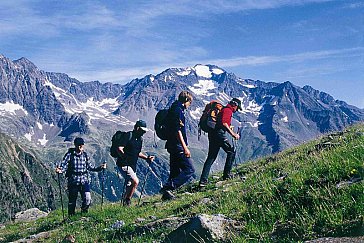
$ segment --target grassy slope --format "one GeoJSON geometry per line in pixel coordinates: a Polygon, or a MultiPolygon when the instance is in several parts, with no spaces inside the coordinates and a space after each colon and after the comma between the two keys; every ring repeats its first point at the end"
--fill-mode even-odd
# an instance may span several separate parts
{"type": "Polygon", "coordinates": [[[169,231],[161,227],[152,233],[139,236],[131,234],[135,231],[135,220],[141,217],[147,219],[142,224],[151,222],[150,216],[155,216],[159,219],[168,217],[172,215],[184,217],[189,217],[200,213],[215,214],[220,213],[243,223],[244,227],[240,233],[231,234],[230,240],[243,242],[248,240],[265,241],[296,241],[312,239],[324,236],[348,236],[364,234],[363,227],[364,198],[362,182],[337,188],[337,183],[354,178],[364,177],[363,163],[364,159],[364,125],[357,125],[341,133],[337,133],[283,152],[276,155],[245,164],[238,168],[237,176],[234,180],[223,182],[221,186],[215,185],[216,179],[211,181],[210,185],[202,191],[196,192],[193,187],[182,188],[175,201],[160,203],[160,196],[145,198],[148,203],[140,207],[123,208],[118,204],[107,204],[102,211],[99,205],[93,206],[86,218],[76,215],[72,222],[61,224],[62,216],[60,210],[51,213],[49,217],[30,223],[7,224],[5,229],[0,229],[0,237],[4,241],[15,240],[35,233],[54,229],[49,242],[54,242],[63,239],[66,234],[73,234],[78,242],[101,241],[121,241],[148,242],[161,239],[169,231]],[[117,220],[123,220],[126,224],[121,231],[103,231],[117,220]],[[212,199],[213,203],[199,203],[205,197],[212,199]],[[195,192],[190,194],[185,191],[195,192]]]}

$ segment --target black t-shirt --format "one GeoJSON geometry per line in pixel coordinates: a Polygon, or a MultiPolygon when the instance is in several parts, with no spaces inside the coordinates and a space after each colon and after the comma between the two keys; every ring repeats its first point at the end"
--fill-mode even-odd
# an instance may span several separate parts
{"type": "Polygon", "coordinates": [[[136,165],[138,158],[139,153],[141,152],[142,146],[142,137],[137,137],[133,131],[132,131],[125,133],[125,136],[123,136],[120,142],[120,146],[124,148],[124,152],[126,156],[126,157],[122,158],[118,158],[118,165],[124,166],[128,166],[132,167],[133,170],[136,171],[136,165]]]}

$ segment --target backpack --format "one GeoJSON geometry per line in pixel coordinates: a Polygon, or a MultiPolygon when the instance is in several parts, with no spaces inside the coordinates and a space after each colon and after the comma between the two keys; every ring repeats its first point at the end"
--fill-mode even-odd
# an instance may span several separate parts
{"type": "Polygon", "coordinates": [[[126,132],[118,131],[113,135],[112,140],[112,144],[110,148],[110,155],[114,158],[118,158],[120,156],[118,152],[118,147],[120,146],[122,139],[126,136],[128,136],[128,141],[130,140],[132,136],[132,132],[126,132]]]}
{"type": "Polygon", "coordinates": [[[167,140],[169,136],[168,133],[167,123],[167,119],[166,119],[168,115],[169,109],[163,109],[159,111],[158,111],[155,117],[155,119],[154,128],[157,135],[161,140],[167,140]]]}
{"type": "Polygon", "coordinates": [[[223,106],[222,104],[215,100],[211,101],[209,102],[211,103],[206,104],[205,108],[199,122],[199,128],[203,131],[208,133],[215,129],[217,118],[218,113],[222,110],[223,106]]]}

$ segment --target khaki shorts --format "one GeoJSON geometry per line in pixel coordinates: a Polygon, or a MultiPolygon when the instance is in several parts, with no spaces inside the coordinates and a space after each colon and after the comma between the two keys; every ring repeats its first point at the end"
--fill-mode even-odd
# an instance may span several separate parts
{"type": "Polygon", "coordinates": [[[130,182],[130,179],[134,181],[139,181],[139,180],[136,174],[130,166],[125,166],[119,167],[118,165],[118,168],[121,174],[124,178],[124,179],[128,181],[128,186],[130,182]]]}

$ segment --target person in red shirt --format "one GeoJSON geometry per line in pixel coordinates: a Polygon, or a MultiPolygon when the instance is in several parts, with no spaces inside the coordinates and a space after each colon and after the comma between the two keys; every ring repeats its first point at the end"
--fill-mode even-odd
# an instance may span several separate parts
{"type": "Polygon", "coordinates": [[[208,182],[208,178],[211,167],[217,157],[218,153],[221,147],[227,154],[227,156],[224,168],[223,177],[224,180],[231,178],[231,171],[233,163],[235,156],[235,151],[234,147],[230,144],[226,133],[230,134],[234,139],[238,140],[241,137],[231,129],[231,121],[233,115],[238,109],[242,111],[241,102],[238,98],[233,98],[221,111],[218,115],[217,118],[216,128],[212,131],[208,133],[209,145],[208,157],[205,162],[200,179],[199,185],[202,187],[206,186],[208,182]]]}

